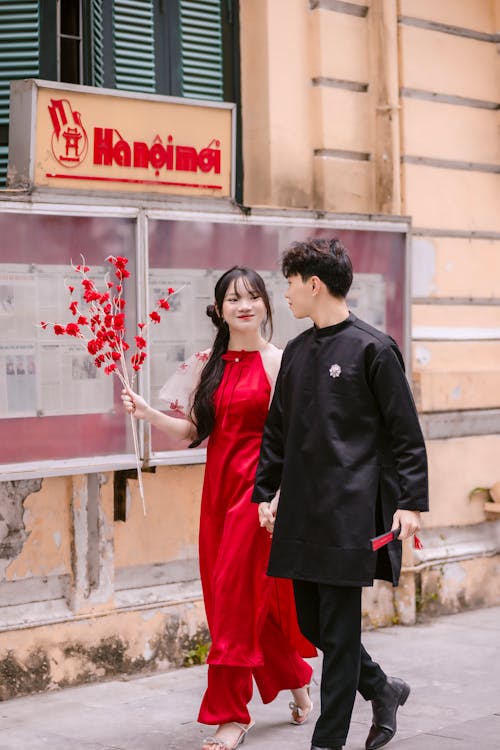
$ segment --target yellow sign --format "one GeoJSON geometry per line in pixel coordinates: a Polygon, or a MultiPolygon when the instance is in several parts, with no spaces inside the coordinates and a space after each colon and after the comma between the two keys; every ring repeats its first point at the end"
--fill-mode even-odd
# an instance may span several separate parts
{"type": "Polygon", "coordinates": [[[233,195],[234,171],[233,144],[235,104],[196,103],[192,101],[90,88],[81,86],[64,86],[50,82],[30,80],[13,83],[11,93],[11,127],[15,130],[17,117],[27,117],[26,107],[30,106],[35,109],[34,130],[24,148],[34,151],[29,160],[29,175],[19,166],[28,162],[18,150],[23,146],[18,136],[12,139],[14,148],[9,164],[8,186],[18,186],[22,182],[41,187],[108,191],[145,192],[191,196],[229,197],[233,195]]]}

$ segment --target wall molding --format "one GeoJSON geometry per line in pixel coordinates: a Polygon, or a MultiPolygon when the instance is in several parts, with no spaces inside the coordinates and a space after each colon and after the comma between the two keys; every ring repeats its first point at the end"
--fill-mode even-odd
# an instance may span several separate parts
{"type": "Polygon", "coordinates": [[[361,5],[341,0],[310,0],[310,10],[322,9],[364,18],[368,13],[369,7],[365,5],[361,5]]]}
{"type": "Polygon", "coordinates": [[[370,153],[353,151],[338,149],[314,149],[314,156],[360,161],[370,161],[371,157],[370,153]]]}
{"type": "Polygon", "coordinates": [[[432,305],[455,306],[471,305],[476,306],[485,306],[487,307],[500,305],[500,298],[496,297],[489,297],[485,298],[475,297],[414,297],[411,301],[412,304],[417,305],[432,305]]]}
{"type": "Polygon", "coordinates": [[[491,340],[500,341],[500,328],[496,327],[475,327],[441,326],[421,326],[415,325],[412,329],[412,341],[472,341],[491,340]]]}
{"type": "Polygon", "coordinates": [[[420,413],[419,418],[424,435],[427,440],[433,440],[495,434],[500,433],[500,409],[486,409],[484,410],[469,410],[448,412],[420,413]]]}
{"type": "Polygon", "coordinates": [[[494,240],[500,240],[500,232],[484,230],[459,230],[435,228],[413,227],[411,233],[414,236],[442,237],[449,238],[479,239],[494,240]]]}
{"type": "Polygon", "coordinates": [[[487,173],[500,174],[500,165],[477,162],[473,162],[458,160],[454,160],[431,157],[408,155],[401,156],[401,163],[414,165],[429,166],[440,169],[462,170],[483,173],[487,173]]]}
{"type": "Polygon", "coordinates": [[[320,76],[312,78],[312,84],[316,87],[327,87],[352,91],[362,93],[366,93],[369,88],[369,84],[367,83],[332,78],[320,76]]]}
{"type": "Polygon", "coordinates": [[[413,17],[403,16],[399,16],[398,21],[401,25],[410,26],[436,32],[449,34],[455,36],[463,37],[494,44],[500,42],[500,35],[498,34],[483,32],[472,29],[450,25],[439,22],[413,17]]]}
{"type": "Polygon", "coordinates": [[[455,95],[440,93],[424,90],[406,87],[400,87],[400,97],[407,98],[418,99],[422,100],[468,107],[491,110],[495,111],[500,109],[500,103],[455,95]]]}

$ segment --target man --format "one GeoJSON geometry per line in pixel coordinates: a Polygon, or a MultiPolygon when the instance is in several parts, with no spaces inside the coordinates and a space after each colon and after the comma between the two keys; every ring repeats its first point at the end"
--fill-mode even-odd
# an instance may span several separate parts
{"type": "Polygon", "coordinates": [[[314,730],[311,750],[340,750],[346,741],[356,690],[373,703],[373,722],[366,741],[366,750],[376,750],[389,742],[396,732],[396,710],[405,703],[411,688],[401,679],[388,677],[361,645],[361,590],[376,578],[399,583],[402,543],[420,528],[420,511],[428,510],[427,463],[424,442],[399,349],[393,339],[358,319],[348,309],[345,298],[352,283],[352,265],[346,250],[338,239],[294,243],[283,255],[282,270],[289,283],[286,297],[296,318],[310,317],[314,325],[291,341],[285,350],[263,439],[252,502],[259,503],[260,521],[273,535],[268,574],[293,580],[299,624],[304,635],[323,651],[320,715],[314,730]],[[369,539],[387,530],[400,528],[399,539],[373,553],[369,539]],[[280,487],[280,500],[272,500],[280,487]]]}

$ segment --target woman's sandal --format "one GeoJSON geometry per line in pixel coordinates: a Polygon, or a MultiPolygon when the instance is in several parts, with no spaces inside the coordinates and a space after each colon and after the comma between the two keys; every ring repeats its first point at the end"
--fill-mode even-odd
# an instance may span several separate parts
{"type": "Polygon", "coordinates": [[[244,725],[237,722],[231,722],[227,723],[234,726],[240,730],[240,733],[235,743],[230,745],[227,741],[215,736],[208,737],[203,740],[202,750],[234,750],[243,743],[248,732],[256,724],[252,720],[248,725],[244,725]]]}
{"type": "Polygon", "coordinates": [[[310,703],[309,707],[305,708],[298,705],[294,700],[289,703],[289,707],[292,713],[290,722],[295,725],[301,725],[305,723],[309,717],[313,709],[313,704],[310,698],[310,686],[308,685],[304,687],[306,687],[307,693],[310,703]]]}

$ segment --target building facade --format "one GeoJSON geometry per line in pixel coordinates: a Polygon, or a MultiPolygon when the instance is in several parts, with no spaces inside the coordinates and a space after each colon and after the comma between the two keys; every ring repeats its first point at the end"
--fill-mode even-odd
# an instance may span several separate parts
{"type": "Polygon", "coordinates": [[[83,256],[98,270],[108,254],[128,256],[132,277],[126,299],[129,319],[139,321],[167,286],[182,288],[178,306],[154,333],[139,387],[154,404],[165,376],[191,351],[208,343],[212,332],[201,316],[218,272],[238,261],[261,269],[273,293],[279,344],[296,332],[281,301],[278,255],[288,241],[309,236],[341,235],[352,252],[358,279],[349,303],[355,311],[392,333],[403,348],[428,447],[432,510],[423,518],[422,550],[405,547],[402,581],[397,591],[382,583],[364,593],[365,627],[415,622],[419,612],[448,612],[500,602],[500,468],[500,179],[498,31],[499,0],[205,0],[78,0],[68,3],[0,0],[0,170],[5,186],[0,192],[1,262],[0,419],[0,699],[114,674],[193,663],[202,657],[207,635],[197,568],[197,527],[205,451],[191,451],[143,428],[140,433],[146,513],[142,510],[130,428],[119,406],[119,387],[87,367],[84,356],[33,325],[40,319],[52,321],[65,310],[69,262],[83,256]],[[68,136],[58,151],[57,122],[68,136]]]}

